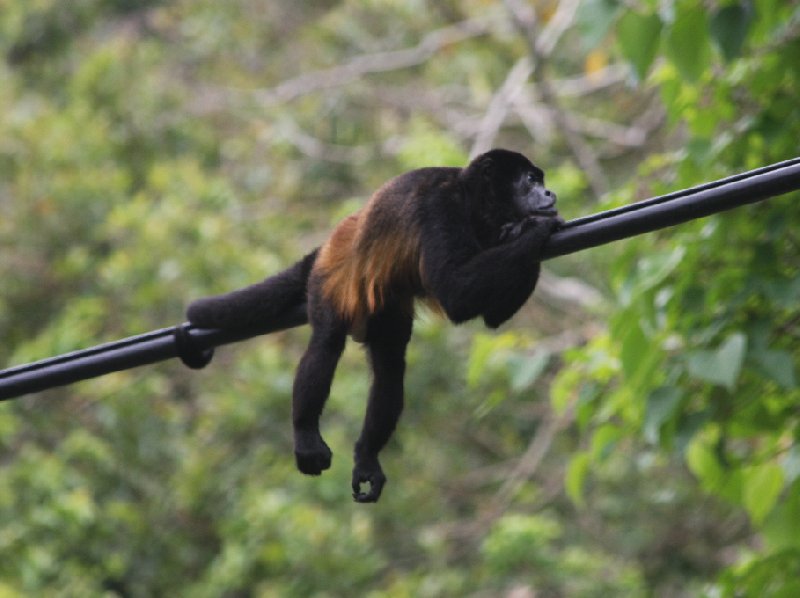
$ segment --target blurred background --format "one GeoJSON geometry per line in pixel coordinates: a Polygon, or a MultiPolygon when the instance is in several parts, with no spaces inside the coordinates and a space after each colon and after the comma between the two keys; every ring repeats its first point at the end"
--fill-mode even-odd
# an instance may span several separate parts
{"type": "MultiPolygon", "coordinates": [[[[320,478],[304,477],[294,470],[290,425],[291,377],[308,335],[306,327],[220,349],[209,368],[195,373],[173,360],[0,404],[0,597],[37,596],[432,596],[800,596],[800,197],[796,194],[548,262],[534,298],[497,333],[474,323],[457,328],[422,312],[409,350],[406,412],[382,462],[390,481],[378,505],[356,505],[350,497],[351,450],[361,423],[369,377],[360,346],[348,346],[322,424],[335,456],[332,469],[320,478]]],[[[389,177],[421,165],[460,165],[492,146],[522,151],[543,168],[567,219],[798,156],[800,152],[800,7],[789,0],[657,0],[279,1],[4,0],[0,8],[0,366],[17,364],[178,323],[189,300],[253,283],[300,258],[389,177]]]]}

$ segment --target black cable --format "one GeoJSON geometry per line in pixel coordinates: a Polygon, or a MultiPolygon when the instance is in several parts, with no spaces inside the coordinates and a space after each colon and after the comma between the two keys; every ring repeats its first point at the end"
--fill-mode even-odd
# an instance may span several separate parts
{"type": "MultiPolygon", "coordinates": [[[[549,259],[606,243],[671,226],[800,189],[800,157],[694,187],[570,221],[551,237],[544,249],[543,259],[549,259]]],[[[177,357],[191,367],[200,368],[210,361],[214,347],[301,325],[307,322],[306,305],[299,304],[286,314],[283,321],[273,328],[254,331],[233,331],[198,329],[187,324],[166,328],[0,371],[0,401],[110,373],[177,357]]]]}
{"type": "Polygon", "coordinates": [[[568,222],[564,228],[570,228],[613,217],[633,211],[670,201],[728,184],[748,179],[758,175],[765,174],[789,166],[800,164],[800,157],[790,159],[769,165],[696,186],[611,209],[590,215],[574,219],[568,222]]]}
{"type": "Polygon", "coordinates": [[[549,259],[626,238],[672,226],[800,189],[800,157],[688,189],[675,192],[567,222],[565,227],[553,235],[544,249],[543,259],[549,259]]]}
{"type": "Polygon", "coordinates": [[[89,348],[75,351],[27,364],[16,366],[0,371],[0,381],[17,375],[31,373],[41,369],[52,368],[84,358],[125,349],[131,346],[165,338],[170,338],[174,335],[175,327],[170,327],[156,330],[146,333],[102,344],[89,348]]]}

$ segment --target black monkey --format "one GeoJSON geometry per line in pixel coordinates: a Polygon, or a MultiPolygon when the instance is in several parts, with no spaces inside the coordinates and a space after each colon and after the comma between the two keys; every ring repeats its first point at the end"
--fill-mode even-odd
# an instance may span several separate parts
{"type": "Polygon", "coordinates": [[[362,431],[355,445],[352,485],[354,499],[359,502],[377,502],[386,480],[377,456],[394,431],[403,406],[403,386],[406,346],[412,333],[413,303],[418,298],[457,324],[480,316],[493,329],[509,319],[532,294],[539,275],[541,250],[551,233],[564,223],[555,210],[556,195],[544,187],[544,173],[521,154],[497,148],[475,158],[466,168],[436,167],[418,169],[393,178],[376,191],[363,209],[340,222],[326,243],[283,272],[239,291],[194,302],[188,309],[189,322],[200,327],[256,330],[279,320],[290,308],[307,303],[308,318],[313,328],[308,348],[297,369],[293,392],[293,417],[296,464],[301,472],[317,476],[330,467],[332,454],[319,432],[319,420],[348,334],[365,345],[374,376],[362,431]]]}

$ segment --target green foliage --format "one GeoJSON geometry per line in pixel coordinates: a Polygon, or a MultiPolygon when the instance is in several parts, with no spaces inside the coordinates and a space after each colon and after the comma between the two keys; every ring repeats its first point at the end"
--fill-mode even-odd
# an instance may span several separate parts
{"type": "MultiPolygon", "coordinates": [[[[574,353],[556,383],[564,395],[574,397],[592,382],[606,388],[586,413],[586,425],[591,431],[590,446],[605,444],[610,421],[627,436],[640,429],[642,440],[666,452],[677,452],[705,491],[745,510],[753,528],[776,540],[773,549],[751,554],[719,581],[721,595],[793,595],[796,582],[783,568],[797,569],[790,556],[799,545],[778,529],[792,529],[797,495],[795,456],[799,420],[794,406],[800,397],[796,374],[800,360],[797,321],[799,237],[800,213],[795,207],[797,197],[786,197],[660,234],[644,237],[614,251],[619,308],[609,321],[607,336],[574,353]],[[615,367],[611,376],[592,367],[599,349],[615,367]]],[[[670,186],[680,187],[711,178],[722,162],[730,173],[796,154],[798,109],[779,100],[786,90],[797,86],[797,69],[786,70],[790,56],[798,57],[797,40],[746,57],[743,47],[775,42],[794,8],[770,2],[721,4],[710,16],[695,3],[676,3],[674,18],[664,22],[662,53],[668,62],[654,68],[651,79],[661,89],[669,119],[688,127],[684,148],[675,156],[651,156],[642,167],[645,173],[672,164],[677,174],[670,186]],[[713,60],[707,49],[712,41],[730,67],[712,80],[705,77],[713,60]],[[755,100],[752,111],[744,108],[744,96],[755,100]],[[782,122],[780,134],[771,126],[782,122]]],[[[617,32],[622,53],[641,77],[654,64],[638,27],[644,27],[642,15],[622,14],[617,32]]],[[[565,482],[570,497],[587,509],[584,488],[608,457],[592,449],[573,456],[565,482]]]]}
{"type": "Polygon", "coordinates": [[[742,368],[746,348],[747,338],[741,333],[733,333],[727,337],[719,347],[712,350],[699,350],[686,353],[686,368],[689,376],[714,384],[722,385],[730,391],[734,390],[742,368]]]}
{"type": "Polygon", "coordinates": [[[617,31],[621,50],[626,59],[633,65],[637,76],[641,81],[645,78],[656,55],[661,38],[662,22],[657,13],[643,14],[633,11],[628,11],[620,18],[617,31]]]}
{"type": "Polygon", "coordinates": [[[739,57],[745,41],[753,21],[753,14],[754,8],[752,2],[748,0],[740,2],[727,4],[719,7],[711,16],[710,24],[710,33],[726,61],[731,61],[739,57]]]}
{"type": "Polygon", "coordinates": [[[615,0],[583,0],[581,8],[578,17],[578,22],[585,44],[588,49],[592,49],[598,46],[609,32],[618,17],[622,11],[619,3],[615,0]]]}
{"type": "MultiPolygon", "coordinates": [[[[566,278],[548,281],[509,326],[490,334],[475,324],[456,328],[421,313],[409,351],[405,414],[383,462],[390,480],[384,499],[372,509],[353,505],[349,495],[350,453],[361,422],[369,379],[361,350],[347,349],[322,423],[335,455],[332,471],[312,480],[293,471],[290,430],[292,373],[309,333],[301,329],[219,350],[210,368],[196,374],[172,362],[131,370],[0,405],[0,596],[440,596],[525,594],[579,596],[712,595],[797,595],[800,575],[800,434],[799,211],[797,194],[555,261],[547,267],[566,278]],[[591,308],[557,294],[572,276],[604,298],[591,308]]],[[[463,164],[489,104],[509,111],[494,144],[523,150],[544,166],[565,215],[572,217],[794,156],[800,136],[798,7],[780,0],[736,0],[717,3],[583,0],[573,23],[553,20],[552,7],[536,4],[538,27],[568,26],[542,71],[576,122],[584,153],[595,157],[614,189],[597,204],[586,195],[590,176],[538,94],[520,95],[505,108],[493,102],[510,69],[528,51],[500,2],[327,1],[322,3],[93,0],[3,2],[0,26],[0,363],[19,363],[176,323],[189,300],[251,283],[297,259],[389,177],[414,166],[463,164]],[[429,48],[463,19],[484,29],[465,40],[444,42],[429,58],[401,49],[429,48]],[[620,60],[635,75],[622,84],[612,68],[620,60]],[[615,141],[628,124],[642,142],[615,141]],[[651,101],[650,118],[629,117],[651,101]],[[401,68],[387,68],[387,59],[410,61],[401,68]]]]}
{"type": "Polygon", "coordinates": [[[676,17],[666,33],[665,40],[665,54],[676,67],[681,76],[691,82],[696,82],[709,66],[709,50],[708,23],[705,9],[700,5],[694,2],[687,1],[679,4],[676,8],[676,17]]]}

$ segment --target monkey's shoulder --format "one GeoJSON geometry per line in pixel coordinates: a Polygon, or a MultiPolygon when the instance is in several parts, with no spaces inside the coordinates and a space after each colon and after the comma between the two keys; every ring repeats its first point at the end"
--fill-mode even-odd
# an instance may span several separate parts
{"type": "Polygon", "coordinates": [[[449,206],[459,204],[461,195],[459,180],[462,169],[453,167],[428,167],[410,171],[389,180],[374,193],[362,212],[363,222],[371,232],[379,232],[401,228],[416,228],[425,221],[442,217],[449,206]]]}
{"type": "Polygon", "coordinates": [[[401,205],[418,204],[442,194],[450,194],[455,191],[458,179],[462,169],[453,167],[427,167],[410,171],[397,176],[389,180],[374,193],[370,201],[371,204],[379,203],[389,205],[401,205]]]}

